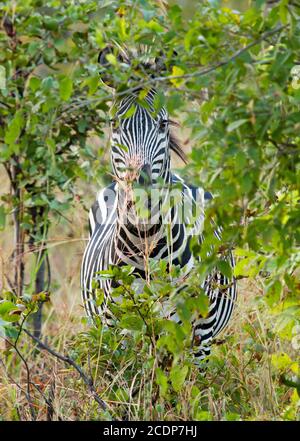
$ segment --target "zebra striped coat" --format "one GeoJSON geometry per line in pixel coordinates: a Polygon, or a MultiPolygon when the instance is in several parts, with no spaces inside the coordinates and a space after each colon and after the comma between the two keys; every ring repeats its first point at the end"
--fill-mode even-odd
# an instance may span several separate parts
{"type": "MultiPolygon", "coordinates": [[[[179,152],[179,148],[170,134],[168,124],[168,116],[165,109],[161,109],[155,119],[150,112],[155,93],[150,91],[146,97],[147,106],[143,107],[136,101],[136,95],[132,94],[121,101],[116,115],[117,123],[112,129],[112,167],[117,181],[100,191],[89,215],[90,237],[83,258],[81,272],[81,282],[83,303],[88,316],[99,315],[104,323],[109,324],[113,322],[113,315],[108,306],[109,302],[114,302],[111,293],[113,287],[112,280],[97,277],[99,271],[107,270],[112,265],[132,265],[141,278],[146,280],[149,276],[146,263],[147,259],[165,259],[171,265],[179,265],[182,269],[182,275],[187,276],[195,265],[194,258],[190,248],[191,237],[196,236],[202,241],[205,204],[212,196],[201,189],[187,184],[178,176],[171,173],[170,166],[170,149],[179,152]],[[151,222],[141,219],[137,214],[135,204],[127,189],[132,187],[132,182],[140,182],[141,188],[154,189],[155,194],[159,192],[157,184],[160,179],[168,190],[164,192],[150,204],[151,222]],[[98,308],[95,302],[95,284],[104,291],[105,302],[98,308]],[[170,203],[169,189],[173,187],[177,188],[176,202],[170,203]],[[134,105],[134,114],[127,118],[121,119],[134,105]]],[[[210,301],[208,317],[196,320],[193,324],[193,334],[191,338],[196,346],[195,355],[199,361],[210,353],[211,340],[224,329],[231,317],[236,297],[236,284],[234,279],[230,280],[218,271],[214,271],[203,283],[202,287],[210,301]]],[[[166,309],[166,317],[178,321],[177,311],[166,309]]],[[[227,259],[233,268],[234,264],[233,254],[228,250],[227,259]]],[[[215,234],[221,241],[220,232],[216,228],[215,234]]]]}

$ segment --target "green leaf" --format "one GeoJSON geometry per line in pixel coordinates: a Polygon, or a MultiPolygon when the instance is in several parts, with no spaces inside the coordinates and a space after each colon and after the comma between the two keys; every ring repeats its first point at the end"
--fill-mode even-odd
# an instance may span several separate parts
{"type": "Polygon", "coordinates": [[[3,205],[0,205],[0,230],[3,230],[5,228],[6,218],[6,214],[5,209],[3,205]]]}
{"type": "MultiPolygon", "coordinates": [[[[174,76],[174,77],[183,75],[185,73],[183,69],[177,66],[173,66],[172,69],[172,76],[174,76]]],[[[184,79],[180,78],[175,78],[170,80],[172,84],[176,85],[174,86],[176,87],[180,87],[184,81],[184,79]]]]}
{"type": "Polygon", "coordinates": [[[65,101],[68,101],[70,98],[72,94],[73,90],[73,83],[71,78],[67,77],[66,77],[61,80],[60,79],[59,88],[60,98],[65,101]]]}
{"type": "Polygon", "coordinates": [[[283,24],[287,24],[288,20],[288,0],[281,0],[279,6],[279,15],[281,20],[283,24]]]}
{"type": "Polygon", "coordinates": [[[47,146],[48,146],[50,151],[53,153],[54,153],[56,149],[56,145],[54,139],[50,138],[47,138],[46,141],[47,146]]]}
{"type": "Polygon", "coordinates": [[[249,174],[245,174],[245,175],[241,177],[240,181],[240,185],[242,193],[245,194],[249,193],[252,188],[253,184],[253,182],[251,177],[249,174]]]}
{"type": "Polygon", "coordinates": [[[100,29],[96,29],[95,40],[97,44],[101,49],[103,45],[103,35],[100,29]]]}
{"type": "MultiPolygon", "coordinates": [[[[0,338],[1,339],[1,337],[5,337],[6,335],[6,326],[10,324],[9,322],[5,321],[0,317],[0,338]]],[[[0,350],[1,348],[1,342],[2,344],[1,340],[0,341],[0,350]]]]}
{"type": "Polygon", "coordinates": [[[162,368],[157,368],[155,372],[156,374],[156,381],[160,389],[160,393],[163,398],[167,393],[168,387],[168,379],[167,377],[161,369],[162,368]]]}
{"type": "Polygon", "coordinates": [[[132,105],[131,105],[129,109],[128,109],[124,115],[122,115],[122,119],[126,119],[129,118],[134,115],[137,109],[137,108],[134,104],[132,105]]]}
{"type": "Polygon", "coordinates": [[[29,81],[29,86],[32,91],[35,92],[38,90],[41,84],[41,80],[39,78],[32,76],[29,81]]]}
{"type": "MultiPolygon", "coordinates": [[[[5,143],[6,143],[11,146],[17,141],[20,135],[21,131],[24,126],[25,122],[23,115],[23,111],[22,110],[18,110],[9,124],[7,130],[6,130],[4,139],[5,143]]],[[[15,150],[19,150],[16,148],[15,146],[15,150]]]]}
{"type": "Polygon", "coordinates": [[[282,286],[281,282],[277,279],[273,281],[267,286],[266,293],[266,300],[269,305],[272,306],[277,303],[280,299],[280,297],[282,290],[282,286]]]}
{"type": "Polygon", "coordinates": [[[176,366],[173,366],[170,373],[170,377],[172,385],[175,391],[178,392],[180,391],[183,385],[185,380],[188,373],[188,366],[184,366],[182,367],[178,365],[174,365],[176,366]]]}
{"type": "Polygon", "coordinates": [[[5,336],[11,339],[16,340],[19,334],[19,331],[17,327],[16,327],[12,324],[8,323],[4,328],[5,332],[5,336]]]}
{"type": "Polygon", "coordinates": [[[62,38],[58,38],[60,39],[55,40],[54,45],[58,52],[62,54],[69,54],[75,46],[75,45],[71,38],[65,38],[67,39],[62,38]]]}
{"type": "Polygon", "coordinates": [[[227,261],[223,260],[218,260],[217,265],[217,266],[221,273],[229,279],[232,277],[232,270],[230,265],[227,261]]]}
{"type": "Polygon", "coordinates": [[[207,317],[209,310],[209,299],[207,295],[203,292],[200,292],[199,296],[196,299],[197,308],[201,316],[205,318],[206,317],[207,317]]]}
{"type": "Polygon", "coordinates": [[[89,95],[93,95],[97,90],[99,86],[99,77],[92,77],[87,80],[87,84],[89,88],[89,95]]]}
{"type": "Polygon", "coordinates": [[[247,119],[239,119],[241,120],[237,120],[233,122],[228,125],[226,130],[230,133],[231,132],[235,130],[239,127],[244,124],[249,120],[247,119]]]}
{"type": "Polygon", "coordinates": [[[18,310],[17,306],[13,303],[9,301],[5,300],[4,300],[0,302],[0,317],[5,321],[10,322],[14,322],[19,321],[21,311],[18,310]]]}
{"type": "Polygon", "coordinates": [[[287,370],[292,364],[293,363],[291,359],[288,354],[287,354],[283,352],[281,353],[276,353],[272,354],[271,360],[272,364],[277,370],[282,371],[287,370]]]}
{"type": "Polygon", "coordinates": [[[116,66],[117,66],[118,62],[116,56],[114,54],[110,53],[107,53],[109,54],[105,54],[107,55],[105,56],[107,60],[111,65],[116,66]]]}
{"type": "Polygon", "coordinates": [[[121,327],[129,330],[140,331],[142,330],[144,323],[141,317],[132,315],[130,316],[126,316],[121,319],[120,324],[121,327]]]}
{"type": "Polygon", "coordinates": [[[199,421],[210,421],[212,420],[212,416],[210,412],[209,411],[199,410],[198,410],[196,414],[196,420],[199,421]]]}
{"type": "Polygon", "coordinates": [[[160,24],[153,20],[151,20],[146,24],[147,28],[148,28],[154,31],[159,33],[164,32],[164,29],[160,24]]]}

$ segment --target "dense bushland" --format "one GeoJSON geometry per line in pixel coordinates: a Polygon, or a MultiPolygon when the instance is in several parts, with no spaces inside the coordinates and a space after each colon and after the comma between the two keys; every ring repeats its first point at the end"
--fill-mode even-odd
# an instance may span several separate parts
{"type": "MultiPolygon", "coordinates": [[[[186,8],[160,1],[60,1],[18,0],[1,3],[0,56],[0,156],[2,182],[0,212],[1,245],[0,340],[0,419],[198,419],[299,419],[300,391],[299,360],[300,336],[299,246],[300,30],[299,2],[283,0],[275,2],[252,1],[241,13],[218,1],[187,2],[186,8]],[[164,263],[150,262],[153,279],[140,296],[135,289],[135,277],[131,268],[113,269],[101,277],[115,277],[123,282],[115,295],[124,295],[115,312],[119,319],[114,328],[89,325],[80,306],[79,285],[79,266],[87,235],[87,211],[98,189],[112,180],[109,159],[108,129],[113,93],[102,83],[97,62],[98,52],[112,43],[116,51],[108,56],[110,76],[119,98],[137,86],[157,88],[157,107],[166,106],[172,118],[180,123],[177,133],[189,157],[188,166],[173,162],[186,180],[213,193],[214,198],[207,211],[207,218],[213,217],[224,227],[223,246],[234,246],[237,263],[234,275],[239,279],[239,300],[230,326],[214,346],[205,375],[194,366],[190,351],[190,320],[196,310],[206,315],[207,301],[201,292],[196,299],[192,295],[211,268],[222,264],[218,259],[219,244],[215,240],[208,220],[205,227],[205,241],[201,249],[194,244],[194,253],[202,259],[190,278],[188,288],[176,296],[172,282],[179,272],[167,273],[164,263]],[[183,325],[160,319],[160,300],[166,296],[177,306],[183,325]],[[118,46],[138,50],[129,66],[118,59],[118,46]],[[164,58],[164,64],[150,72],[140,68],[146,58],[164,58]],[[214,250],[207,258],[207,249],[214,250]]],[[[97,301],[102,302],[102,293],[98,292],[97,301]]]]}

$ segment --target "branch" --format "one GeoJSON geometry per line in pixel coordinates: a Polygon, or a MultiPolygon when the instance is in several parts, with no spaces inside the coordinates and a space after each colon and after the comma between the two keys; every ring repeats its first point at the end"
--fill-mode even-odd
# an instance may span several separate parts
{"type": "Polygon", "coordinates": [[[27,361],[18,348],[17,345],[26,320],[28,318],[29,314],[27,314],[23,319],[20,325],[19,326],[19,331],[14,343],[10,342],[9,340],[5,339],[6,342],[13,347],[17,354],[25,365],[27,382],[27,389],[25,393],[26,398],[28,402],[31,416],[34,421],[35,421],[37,416],[36,413],[30,390],[30,385],[36,386],[32,382],[30,378],[30,370],[27,361]]]}
{"type": "MultiPolygon", "coordinates": [[[[112,100],[117,97],[120,97],[135,91],[139,88],[149,86],[157,82],[162,82],[177,79],[185,79],[203,76],[208,74],[213,71],[217,70],[219,68],[228,64],[250,49],[263,41],[267,40],[268,37],[278,33],[289,26],[288,24],[286,25],[281,25],[264,33],[257,39],[253,41],[244,47],[236,51],[232,56],[213,65],[201,69],[197,71],[180,75],[176,75],[162,76],[151,78],[149,80],[136,83],[136,85],[119,92],[111,93],[110,91],[100,98],[98,97],[92,98],[78,102],[73,102],[67,108],[63,110],[62,114],[73,112],[77,109],[93,103],[98,104],[100,99],[105,101],[112,100]]],[[[59,117],[55,120],[57,121],[62,118],[59,117]]]]}
{"type": "Polygon", "coordinates": [[[57,352],[50,348],[47,344],[43,343],[40,339],[31,334],[26,328],[22,330],[33,340],[38,344],[38,350],[42,349],[46,351],[58,359],[70,365],[77,371],[84,382],[88,387],[94,399],[99,405],[102,410],[107,410],[107,404],[100,398],[95,389],[94,384],[92,378],[88,377],[85,373],[81,368],[81,367],[76,364],[73,359],[68,356],[63,355],[57,352]]]}
{"type": "MultiPolygon", "coordinates": [[[[176,79],[185,79],[203,76],[219,68],[228,64],[236,59],[253,47],[265,40],[270,36],[279,33],[290,25],[280,25],[275,28],[265,32],[257,39],[253,41],[244,47],[236,51],[232,56],[213,65],[197,71],[190,73],[179,75],[163,76],[149,79],[140,84],[144,87],[150,85],[156,82],[161,82],[176,79]]],[[[121,96],[133,92],[139,87],[138,83],[137,85],[126,90],[117,93],[113,96],[121,96]]]]}

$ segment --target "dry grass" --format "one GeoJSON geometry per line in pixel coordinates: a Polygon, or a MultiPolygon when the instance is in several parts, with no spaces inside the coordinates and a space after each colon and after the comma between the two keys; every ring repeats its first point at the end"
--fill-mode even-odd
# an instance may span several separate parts
{"type": "MultiPolygon", "coordinates": [[[[111,412],[117,419],[125,415],[131,420],[148,419],[179,420],[196,419],[211,419],[216,420],[232,418],[266,420],[292,419],[297,417],[295,392],[290,388],[283,387],[278,374],[271,365],[271,354],[283,350],[291,355],[293,350],[289,347],[281,347],[282,343],[272,332],[272,319],[262,301],[262,290],[260,280],[239,282],[239,296],[234,315],[229,326],[221,336],[224,340],[223,344],[214,345],[211,361],[205,376],[199,374],[197,368],[192,369],[182,390],[178,394],[176,402],[161,398],[153,405],[151,399],[154,387],[154,374],[141,379],[136,393],[131,396],[138,383],[137,376],[131,376],[129,383],[126,374],[133,366],[130,360],[119,366],[99,364],[99,357],[96,362],[95,386],[99,394],[104,396],[111,412]],[[129,398],[115,392],[115,385],[127,391],[129,398]]],[[[64,219],[53,223],[50,231],[49,254],[52,270],[52,289],[51,302],[44,306],[43,336],[51,347],[61,353],[72,353],[75,340],[79,333],[88,331],[88,325],[82,321],[84,313],[81,303],[79,285],[80,262],[87,235],[86,226],[87,214],[78,202],[67,215],[71,222],[64,219]]],[[[99,409],[75,371],[45,352],[37,352],[30,341],[25,338],[20,341],[20,350],[27,360],[31,379],[51,401],[53,408],[50,412],[39,391],[32,389],[38,420],[87,420],[106,417],[99,414],[99,409]]],[[[0,352],[0,420],[30,420],[31,416],[25,393],[27,382],[25,366],[14,352],[4,358],[0,352]]],[[[9,257],[12,252],[12,232],[9,227],[1,237],[1,283],[5,285],[5,274],[10,268],[9,257]]],[[[83,358],[85,369],[89,369],[89,358],[83,358]]],[[[99,341],[99,356],[101,351],[101,345],[99,341]]],[[[31,261],[29,254],[25,260],[31,261]]]]}

